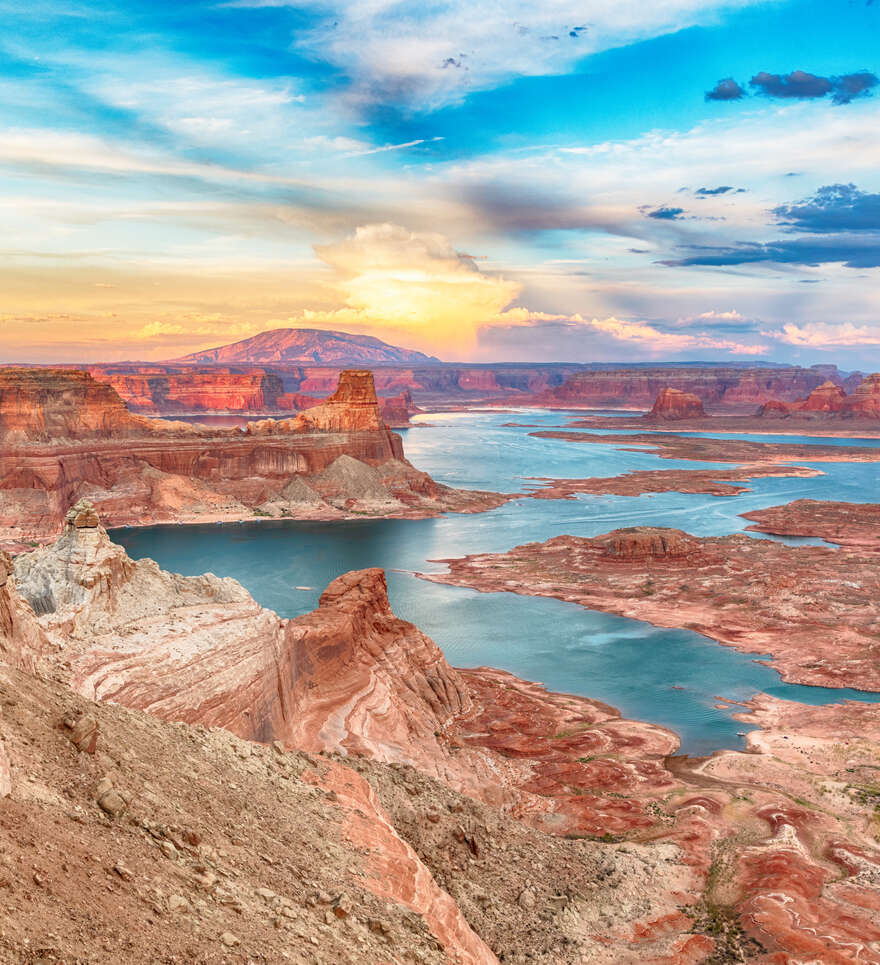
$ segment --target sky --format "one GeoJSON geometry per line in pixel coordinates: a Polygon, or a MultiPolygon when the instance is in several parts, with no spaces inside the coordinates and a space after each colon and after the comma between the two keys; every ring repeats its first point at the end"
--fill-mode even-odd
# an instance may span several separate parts
{"type": "Polygon", "coordinates": [[[398,2],[391,0],[28,0],[0,0],[0,362],[163,360],[283,326],[362,332],[454,361],[619,361],[690,360],[825,363],[869,371],[880,363],[880,0],[542,0],[398,2]]]}

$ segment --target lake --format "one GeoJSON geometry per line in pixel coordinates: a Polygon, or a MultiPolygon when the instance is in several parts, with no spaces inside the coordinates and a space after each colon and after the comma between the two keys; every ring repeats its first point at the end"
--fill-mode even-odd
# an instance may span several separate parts
{"type": "MultiPolygon", "coordinates": [[[[593,697],[614,705],[627,716],[663,724],[679,733],[685,753],[705,754],[722,747],[743,747],[742,724],[713,706],[717,696],[743,701],[760,691],[804,703],[823,704],[844,699],[879,700],[878,696],[856,691],[806,687],[783,683],[775,671],[691,631],[664,629],[555,600],[502,593],[487,594],[418,580],[413,571],[443,571],[434,560],[477,552],[503,552],[516,545],[560,535],[593,536],[621,526],[643,524],[679,527],[697,535],[721,535],[745,529],[740,513],[801,498],[875,501],[880,490],[880,463],[816,463],[825,475],[808,479],[755,479],[752,492],[730,497],[669,493],[629,497],[585,495],[574,500],[516,500],[488,513],[423,520],[361,520],[326,522],[257,520],[232,525],[166,526],[116,530],[111,535],[135,558],[151,557],[166,569],[190,575],[208,571],[238,579],[260,603],[289,618],[313,609],[324,586],[344,571],[378,565],[387,571],[392,608],[434,638],[454,666],[497,666],[552,688],[593,697]]],[[[515,413],[486,411],[424,415],[402,435],[408,459],[439,481],[455,486],[511,492],[527,490],[529,476],[573,477],[612,476],[634,469],[705,468],[709,463],[659,459],[653,454],[623,452],[607,444],[582,444],[529,437],[534,429],[505,426],[510,421],[545,426],[565,425],[565,413],[530,410],[515,413]]],[[[714,464],[721,480],[730,466],[714,464]]]]}

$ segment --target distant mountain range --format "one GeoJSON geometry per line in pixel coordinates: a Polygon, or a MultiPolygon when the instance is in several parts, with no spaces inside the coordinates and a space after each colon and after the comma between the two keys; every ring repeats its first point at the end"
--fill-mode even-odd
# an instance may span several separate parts
{"type": "Polygon", "coordinates": [[[375,337],[342,332],[300,328],[283,328],[266,331],[244,340],[169,360],[170,362],[190,364],[243,364],[294,363],[340,366],[396,364],[412,365],[437,364],[441,360],[420,352],[391,345],[375,337]]]}

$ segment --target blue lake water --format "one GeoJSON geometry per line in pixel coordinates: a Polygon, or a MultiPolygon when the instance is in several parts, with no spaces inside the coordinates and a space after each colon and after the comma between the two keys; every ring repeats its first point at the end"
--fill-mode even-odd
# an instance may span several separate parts
{"type": "MultiPolygon", "coordinates": [[[[589,537],[623,525],[654,524],[679,527],[698,535],[720,535],[744,529],[739,513],[800,498],[876,501],[880,487],[880,463],[816,463],[826,475],[809,479],[756,479],[753,492],[730,498],[670,493],[638,497],[584,496],[572,501],[519,499],[488,513],[423,520],[359,520],[340,522],[257,521],[223,526],[162,526],[114,531],[113,536],[135,558],[151,557],[167,569],[190,575],[209,571],[240,580],[260,603],[287,617],[313,610],[324,587],[343,571],[377,565],[387,570],[392,607],[435,639],[453,664],[460,666],[494,665],[554,688],[597,698],[620,708],[626,716],[653,721],[674,729],[682,738],[682,751],[696,755],[743,744],[730,712],[713,707],[716,696],[741,700],[761,691],[808,703],[880,698],[861,692],[785,685],[774,670],[690,631],[664,629],[549,599],[501,593],[490,594],[425,582],[412,571],[442,571],[442,565],[429,561],[477,552],[505,551],[518,544],[564,534],[589,537]]],[[[403,433],[408,459],[448,485],[513,492],[526,490],[529,476],[576,477],[611,476],[634,469],[706,467],[705,463],[660,459],[651,453],[626,453],[606,444],[581,444],[529,437],[530,429],[503,426],[510,420],[557,427],[565,414],[531,411],[524,413],[473,412],[432,415],[403,433]]],[[[718,479],[730,466],[720,465],[718,479]]]]}

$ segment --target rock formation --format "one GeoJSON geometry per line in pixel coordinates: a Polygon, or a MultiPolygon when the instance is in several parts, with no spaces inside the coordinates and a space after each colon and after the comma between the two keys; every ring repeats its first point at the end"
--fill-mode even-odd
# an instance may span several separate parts
{"type": "Polygon", "coordinates": [[[108,439],[135,435],[142,436],[168,434],[172,430],[168,423],[159,423],[132,415],[118,395],[109,385],[95,381],[88,373],[68,370],[0,368],[0,445],[14,445],[37,442],[55,442],[66,440],[108,439]]]}
{"type": "Polygon", "coordinates": [[[701,399],[696,395],[666,386],[659,393],[650,412],[646,415],[646,419],[658,421],[674,421],[705,417],[705,413],[701,399]]]}
{"type": "Polygon", "coordinates": [[[365,370],[351,370],[343,373],[340,377],[337,390],[319,405],[304,411],[294,419],[294,428],[299,431],[328,432],[380,431],[385,428],[378,405],[372,372],[365,370]]]}
{"type": "Polygon", "coordinates": [[[410,417],[422,410],[414,404],[411,391],[407,388],[396,396],[380,399],[382,421],[391,428],[404,428],[410,426],[410,417]]]}
{"type": "Polygon", "coordinates": [[[853,390],[852,395],[844,399],[843,410],[844,414],[853,418],[880,419],[880,372],[868,376],[853,390]]]}
{"type": "Polygon", "coordinates": [[[598,539],[603,547],[603,554],[606,558],[618,561],[679,560],[700,555],[700,542],[681,530],[656,527],[641,526],[616,530],[598,539]]]}
{"type": "Polygon", "coordinates": [[[714,410],[737,411],[749,410],[772,399],[793,400],[810,392],[829,378],[826,370],[798,368],[741,368],[714,366],[698,366],[646,367],[587,369],[570,376],[563,384],[535,397],[533,404],[566,407],[647,409],[663,389],[670,388],[695,395],[714,410]]]}
{"type": "Polygon", "coordinates": [[[0,551],[0,660],[11,666],[33,672],[37,669],[42,658],[48,653],[50,646],[43,630],[39,625],[33,611],[17,592],[12,578],[13,570],[13,561],[7,553],[0,551]]]}
{"type": "Polygon", "coordinates": [[[82,501],[68,512],[64,532],[54,544],[17,557],[14,584],[37,616],[44,632],[62,650],[73,690],[92,699],[113,701],[169,719],[223,727],[241,737],[267,743],[279,739],[302,749],[365,753],[378,760],[412,761],[414,743],[427,760],[442,757],[434,735],[447,721],[468,709],[471,702],[463,685],[430,638],[391,612],[383,571],[374,569],[350,573],[329,584],[315,612],[288,622],[261,608],[236,581],[212,576],[184,577],[164,572],[151,560],[134,561],[106,535],[89,503],[82,501]]]}
{"type": "Polygon", "coordinates": [[[871,421],[880,420],[880,372],[864,378],[848,396],[843,388],[830,381],[825,382],[806,396],[787,403],[776,399],[769,401],[759,408],[757,415],[762,418],[795,418],[810,419],[837,418],[871,421]]]}
{"type": "Polygon", "coordinates": [[[156,420],[131,414],[111,387],[96,382],[89,374],[74,371],[9,369],[0,374],[0,542],[21,547],[30,539],[57,533],[67,509],[82,496],[92,500],[109,526],[169,521],[215,521],[247,518],[260,514],[330,518],[349,511],[417,516],[435,515],[447,510],[475,511],[500,504],[505,497],[461,492],[437,484],[405,462],[401,439],[383,424],[370,372],[342,372],[337,391],[323,403],[289,420],[266,420],[248,424],[246,431],[156,420]],[[384,496],[360,506],[357,493],[341,492],[338,478],[330,479],[326,501],[310,506],[282,495],[296,478],[320,492],[321,480],[311,483],[343,457],[357,465],[361,476],[380,471],[384,496]]]}

